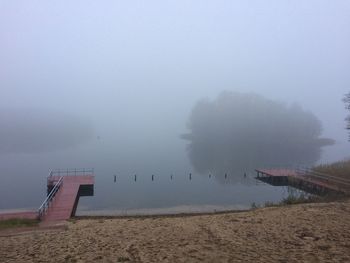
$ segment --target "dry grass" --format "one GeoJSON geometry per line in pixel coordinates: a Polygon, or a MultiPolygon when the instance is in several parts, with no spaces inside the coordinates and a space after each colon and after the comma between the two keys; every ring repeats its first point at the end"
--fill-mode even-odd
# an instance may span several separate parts
{"type": "Polygon", "coordinates": [[[30,227],[37,226],[39,222],[38,220],[30,219],[7,219],[9,220],[4,220],[0,221],[0,230],[4,229],[22,227],[30,227]]]}

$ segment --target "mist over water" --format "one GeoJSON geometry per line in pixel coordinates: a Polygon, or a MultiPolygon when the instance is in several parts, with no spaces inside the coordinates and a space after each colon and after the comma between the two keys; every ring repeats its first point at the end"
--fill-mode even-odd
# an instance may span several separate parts
{"type": "MultiPolygon", "coordinates": [[[[0,209],[38,206],[45,196],[45,179],[50,169],[61,168],[63,172],[65,168],[94,167],[96,172],[95,197],[81,198],[78,210],[79,214],[90,214],[94,210],[104,214],[153,213],[206,211],[248,208],[252,202],[278,201],[289,193],[287,189],[274,187],[256,182],[254,169],[263,166],[285,166],[293,164],[313,165],[320,157],[322,147],[334,143],[331,139],[321,138],[321,123],[314,115],[295,105],[289,106],[267,99],[260,95],[234,92],[222,92],[215,100],[201,100],[195,104],[188,118],[188,128],[191,132],[181,136],[175,134],[166,136],[168,141],[163,145],[156,145],[136,137],[137,142],[131,143],[129,136],[124,141],[119,138],[117,129],[112,133],[96,132],[95,125],[83,118],[56,112],[32,110],[9,112],[1,118],[4,128],[2,133],[4,146],[0,163],[3,168],[3,174],[0,195],[0,209]],[[10,191],[11,187],[20,189],[23,200],[14,192],[10,191]]],[[[142,137],[142,130],[135,133],[142,137]]]]}
{"type": "Polygon", "coordinates": [[[315,163],[336,161],[349,156],[349,146],[345,118],[347,114],[342,99],[350,88],[350,37],[349,33],[350,5],[348,1],[311,0],[300,3],[293,1],[146,1],[38,1],[35,5],[30,1],[0,1],[0,209],[31,207],[37,208],[46,196],[46,178],[50,169],[95,168],[96,175],[95,196],[80,199],[81,210],[124,210],[194,206],[249,206],[252,202],[277,201],[283,197],[284,189],[255,184],[253,169],[262,166],[311,165],[315,163]],[[137,173],[137,183],[132,179],[137,173]]]}
{"type": "Polygon", "coordinates": [[[63,150],[67,148],[73,148],[81,144],[85,143],[94,138],[94,130],[92,124],[86,119],[77,117],[73,114],[69,114],[45,109],[34,109],[30,108],[14,109],[2,108],[0,111],[0,121],[1,125],[0,134],[0,154],[20,153],[36,153],[63,150]]]}
{"type": "Polygon", "coordinates": [[[0,187],[0,209],[28,207],[36,208],[45,197],[47,175],[49,170],[59,168],[96,168],[95,197],[81,198],[78,210],[79,214],[89,214],[93,210],[106,214],[144,213],[185,212],[246,208],[253,202],[278,201],[289,193],[284,189],[256,183],[254,169],[263,166],[284,166],[292,164],[312,164],[320,158],[322,146],[331,144],[333,140],[321,138],[321,122],[312,114],[295,105],[289,106],[265,98],[259,95],[233,92],[222,92],[215,100],[201,100],[193,105],[191,113],[184,117],[184,125],[187,119],[190,133],[180,136],[176,134],[163,134],[164,144],[158,144],[157,140],[146,142],[147,134],[143,140],[143,130],[133,131],[134,136],[119,138],[118,128],[108,132],[96,128],[96,123],[75,115],[64,114],[56,111],[27,109],[14,111],[4,110],[1,118],[2,126],[2,149],[0,163],[2,170],[2,183],[0,187]],[[18,189],[19,195],[10,189],[18,189]]]}

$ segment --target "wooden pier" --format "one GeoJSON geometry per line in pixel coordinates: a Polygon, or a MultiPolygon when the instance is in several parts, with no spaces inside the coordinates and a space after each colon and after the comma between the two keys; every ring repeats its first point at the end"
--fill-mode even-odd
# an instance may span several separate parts
{"type": "Polygon", "coordinates": [[[94,190],[94,173],[93,169],[83,169],[79,170],[75,169],[73,170],[63,170],[51,171],[47,179],[47,197],[37,211],[26,211],[6,213],[0,214],[0,220],[6,220],[15,218],[17,219],[21,218],[26,219],[39,219],[43,224],[54,222],[67,220],[68,219],[75,215],[80,197],[85,196],[93,196],[94,190]]]}
{"type": "Polygon", "coordinates": [[[295,188],[312,194],[323,195],[341,195],[348,194],[350,189],[349,188],[350,184],[342,179],[331,177],[333,176],[318,174],[309,169],[289,169],[281,168],[279,169],[256,169],[257,175],[256,179],[264,182],[274,186],[290,186],[295,188]]]}
{"type": "Polygon", "coordinates": [[[75,215],[80,196],[92,196],[94,188],[94,177],[93,170],[69,170],[67,171],[57,171],[51,172],[47,180],[47,189],[48,197],[39,209],[39,217],[41,221],[45,222],[66,220],[75,215]]]}

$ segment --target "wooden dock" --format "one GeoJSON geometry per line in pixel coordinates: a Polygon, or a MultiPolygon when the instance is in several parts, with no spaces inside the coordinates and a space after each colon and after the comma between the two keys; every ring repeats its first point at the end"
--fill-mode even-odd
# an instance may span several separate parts
{"type": "Polygon", "coordinates": [[[51,171],[47,179],[47,197],[37,211],[23,211],[0,214],[0,220],[17,219],[38,219],[45,224],[59,221],[63,221],[68,219],[75,215],[80,197],[85,196],[93,196],[94,190],[94,174],[93,169],[88,170],[84,169],[79,170],[75,169],[73,170],[63,170],[51,171]]]}
{"type": "Polygon", "coordinates": [[[280,168],[278,169],[256,169],[257,175],[256,179],[275,186],[290,186],[309,193],[320,195],[325,195],[334,194],[338,195],[347,193],[347,182],[338,182],[342,179],[332,179],[332,176],[320,175],[314,173],[310,170],[301,170],[280,168]]]}
{"type": "MultiPolygon", "coordinates": [[[[41,220],[45,222],[52,221],[57,221],[66,220],[75,215],[80,196],[89,196],[93,195],[94,175],[64,175],[62,178],[62,184],[45,212],[40,217],[41,220]]],[[[60,180],[60,176],[56,175],[48,178],[48,194],[53,189],[56,183],[60,180]]]]}

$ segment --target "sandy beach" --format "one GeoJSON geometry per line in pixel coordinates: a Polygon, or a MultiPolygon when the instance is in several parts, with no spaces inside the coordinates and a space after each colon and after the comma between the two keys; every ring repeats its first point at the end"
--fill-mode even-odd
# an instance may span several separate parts
{"type": "Polygon", "coordinates": [[[290,206],[265,208],[245,212],[184,216],[167,216],[112,218],[97,218],[72,220],[61,227],[50,229],[16,229],[0,231],[0,262],[7,262],[254,262],[350,262],[350,200],[338,202],[294,205],[290,206]]]}

